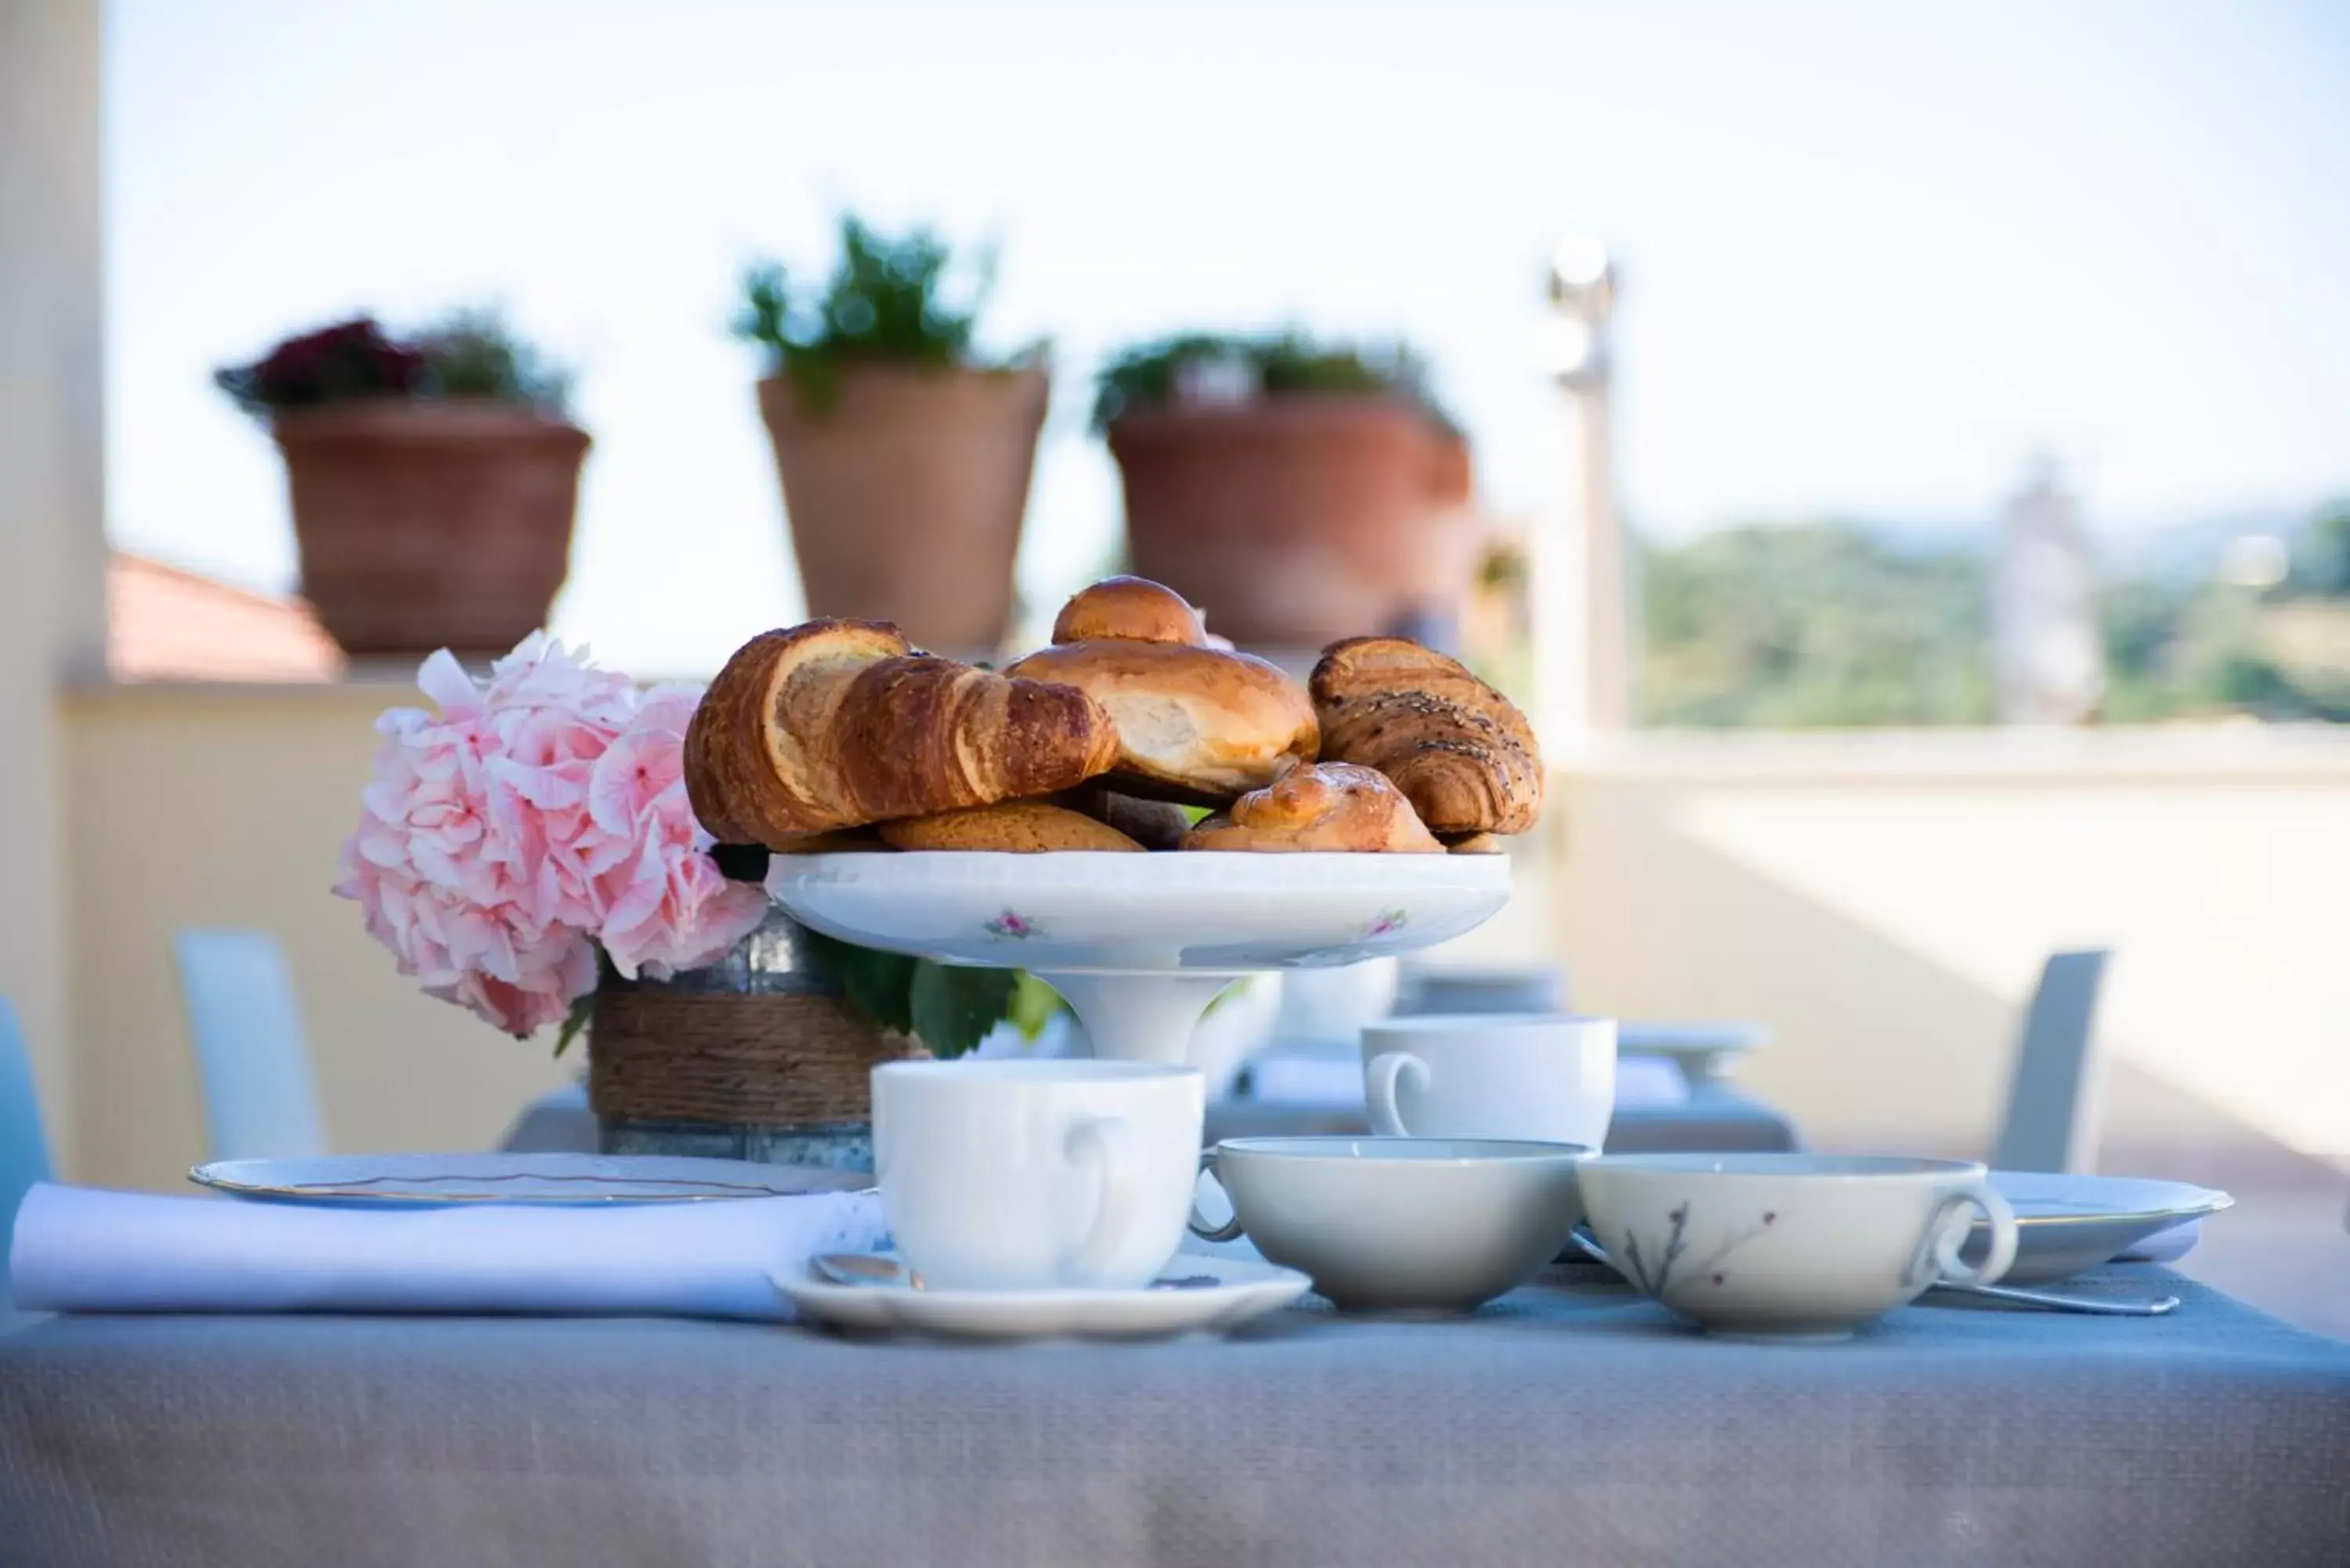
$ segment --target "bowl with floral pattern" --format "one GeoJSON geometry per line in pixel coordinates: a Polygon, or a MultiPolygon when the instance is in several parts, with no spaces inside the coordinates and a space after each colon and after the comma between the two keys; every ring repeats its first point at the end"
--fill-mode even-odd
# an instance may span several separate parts
{"type": "Polygon", "coordinates": [[[2004,1274],[2016,1251],[2016,1219],[1979,1163],[1923,1158],[1785,1154],[1658,1154],[1607,1156],[1585,1161],[1579,1174],[1590,1230],[1616,1272],[1633,1286],[1709,1332],[1747,1339],[1841,1340],[1939,1283],[1990,1284],[2004,1274]],[[1989,1223],[1989,1252],[1976,1267],[1959,1256],[1978,1213],[1989,1223]]]}

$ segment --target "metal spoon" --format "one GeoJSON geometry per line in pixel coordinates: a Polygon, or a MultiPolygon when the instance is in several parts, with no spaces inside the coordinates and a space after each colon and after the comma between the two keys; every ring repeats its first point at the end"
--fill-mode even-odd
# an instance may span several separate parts
{"type": "MultiPolygon", "coordinates": [[[[871,1254],[851,1253],[829,1253],[814,1255],[810,1262],[816,1272],[831,1282],[856,1286],[893,1286],[901,1283],[918,1292],[928,1288],[919,1273],[889,1258],[871,1254]]],[[[1211,1289],[1223,1282],[1216,1276],[1208,1273],[1157,1278],[1146,1288],[1159,1291],[1211,1289]]]]}
{"type": "Polygon", "coordinates": [[[827,1253],[815,1255],[810,1262],[816,1272],[831,1282],[845,1285],[890,1286],[903,1283],[916,1291],[926,1287],[920,1274],[886,1257],[859,1253],[827,1253]]]}
{"type": "Polygon", "coordinates": [[[2095,1315],[2148,1317],[2168,1315],[2180,1305],[2180,1298],[2174,1295],[2153,1297],[2114,1297],[2077,1295],[2001,1285],[1975,1285],[1944,1282],[1934,1285],[1929,1290],[1979,1296],[2053,1310],[2095,1315]]]}
{"type": "MultiPolygon", "coordinates": [[[[2181,1303],[2177,1296],[2144,1297],[2084,1296],[2000,1285],[1973,1285],[1942,1282],[1929,1289],[1974,1295],[2046,1309],[2095,1315],[2146,1317],[2168,1315],[2181,1303]]],[[[1613,1267],[1603,1247],[1579,1229],[1569,1235],[1575,1245],[1593,1261],[1613,1267]]]]}

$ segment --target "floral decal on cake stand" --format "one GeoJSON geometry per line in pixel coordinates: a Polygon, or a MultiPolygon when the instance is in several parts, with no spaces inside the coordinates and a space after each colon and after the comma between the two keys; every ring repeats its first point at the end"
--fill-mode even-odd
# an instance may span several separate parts
{"type": "Polygon", "coordinates": [[[984,923],[984,929],[997,939],[1012,940],[1024,940],[1040,934],[1036,923],[1012,909],[1005,909],[999,915],[984,923]]]}

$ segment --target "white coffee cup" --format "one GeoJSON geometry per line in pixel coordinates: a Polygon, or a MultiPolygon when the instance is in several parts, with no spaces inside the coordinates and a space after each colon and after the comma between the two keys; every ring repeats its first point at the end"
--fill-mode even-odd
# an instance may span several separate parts
{"type": "Polygon", "coordinates": [[[1180,1243],[1190,1208],[1202,1137],[1204,1090],[1199,1070],[1169,1064],[1085,1060],[895,1062],[876,1066],[871,1076],[875,1162],[883,1207],[900,1254],[931,1289],[1139,1288],[1153,1278],[1180,1243]]]}
{"type": "Polygon", "coordinates": [[[1362,1045],[1366,1093],[1373,1130],[1382,1136],[1534,1140],[1602,1147],[1613,1115],[1617,1057],[1616,1020],[1550,1013],[1403,1016],[1364,1026],[1362,1045]]]}

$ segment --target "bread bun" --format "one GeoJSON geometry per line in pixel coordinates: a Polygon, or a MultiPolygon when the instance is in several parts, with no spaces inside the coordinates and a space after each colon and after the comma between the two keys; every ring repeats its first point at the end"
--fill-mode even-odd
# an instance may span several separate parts
{"type": "Polygon", "coordinates": [[[1506,853],[1506,843],[1501,836],[1491,833],[1479,833],[1443,841],[1450,853],[1457,855],[1494,855],[1506,853]]]}
{"type": "Polygon", "coordinates": [[[1404,638],[1374,637],[1346,639],[1328,647],[1308,682],[1322,730],[1325,756],[1376,768],[1397,784],[1430,831],[1446,836],[1522,833],[1533,826],[1541,809],[1544,784],[1540,755],[1531,726],[1515,706],[1457,661],[1404,638]]]}
{"type": "Polygon", "coordinates": [[[755,638],[734,654],[709,689],[689,728],[682,758],[689,797],[702,826],[721,841],[787,849],[805,836],[1067,789],[1109,768],[1118,753],[1109,714],[1074,688],[1012,679],[946,659],[913,654],[897,628],[885,623],[823,618],[755,638]]]}
{"type": "Polygon", "coordinates": [[[877,829],[883,842],[897,849],[1032,853],[1067,851],[1142,852],[1143,845],[1104,823],[1073,810],[1037,800],[1019,800],[883,823],[877,829]]]}
{"type": "Polygon", "coordinates": [[[1309,696],[1277,668],[1253,656],[1207,647],[1197,615],[1180,597],[1156,584],[1131,577],[1110,579],[1076,595],[1056,622],[1056,644],[1010,665],[1009,675],[1076,686],[1107,708],[1118,732],[1118,753],[1109,781],[1128,794],[1215,805],[1274,781],[1284,769],[1315,756],[1320,734],[1309,696]]]}
{"type": "Polygon", "coordinates": [[[1198,646],[1206,643],[1205,627],[1198,611],[1176,591],[1143,577],[1122,576],[1104,579],[1073,596],[1056,618],[1051,639],[1055,645],[1105,639],[1120,639],[1198,646]]]}
{"type": "Polygon", "coordinates": [[[1273,785],[1239,796],[1227,814],[1211,816],[1191,830],[1182,844],[1186,851],[1445,853],[1444,848],[1427,830],[1395,784],[1375,770],[1349,764],[1327,763],[1296,768],[1273,785]]]}

